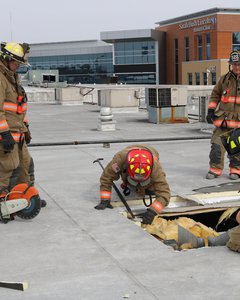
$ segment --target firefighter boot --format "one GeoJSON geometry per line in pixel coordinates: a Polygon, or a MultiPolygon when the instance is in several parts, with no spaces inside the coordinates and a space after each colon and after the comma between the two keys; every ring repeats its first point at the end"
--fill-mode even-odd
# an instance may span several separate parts
{"type": "Polygon", "coordinates": [[[240,176],[239,175],[234,173],[230,173],[229,176],[229,177],[231,180],[235,180],[239,179],[240,176]]]}
{"type": "Polygon", "coordinates": [[[48,206],[47,205],[47,204],[46,200],[41,199],[40,201],[41,203],[41,208],[48,206]]]}
{"type": "Polygon", "coordinates": [[[214,179],[220,176],[218,176],[218,175],[210,171],[206,174],[206,179],[214,179]]]}

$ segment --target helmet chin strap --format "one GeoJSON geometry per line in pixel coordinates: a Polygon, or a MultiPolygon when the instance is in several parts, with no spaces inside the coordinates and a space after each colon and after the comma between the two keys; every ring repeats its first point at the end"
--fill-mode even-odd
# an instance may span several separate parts
{"type": "Polygon", "coordinates": [[[8,60],[5,58],[4,58],[1,60],[5,67],[9,69],[9,60],[8,60]]]}
{"type": "Polygon", "coordinates": [[[139,181],[132,179],[129,175],[127,178],[128,183],[133,186],[135,186],[135,187],[139,185],[143,187],[148,185],[151,181],[150,178],[147,179],[143,181],[139,181]]]}

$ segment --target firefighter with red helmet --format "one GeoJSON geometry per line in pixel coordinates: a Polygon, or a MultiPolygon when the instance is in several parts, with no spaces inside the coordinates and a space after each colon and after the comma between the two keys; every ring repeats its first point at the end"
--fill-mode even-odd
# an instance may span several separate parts
{"type": "MultiPolygon", "coordinates": [[[[208,106],[208,113],[206,118],[207,122],[215,126],[211,140],[211,150],[209,156],[210,159],[209,164],[209,170],[206,176],[206,179],[213,179],[219,177],[222,173],[224,166],[224,158],[226,151],[222,144],[221,139],[221,135],[227,135],[232,129],[240,127],[240,51],[235,50],[230,53],[229,66],[229,72],[221,77],[220,79],[213,89],[208,106]]],[[[240,176],[240,166],[233,161],[229,164],[229,178],[236,181],[240,176]]]]}
{"type": "MultiPolygon", "coordinates": [[[[22,65],[28,66],[29,45],[25,43],[7,42],[9,43],[1,42],[0,59],[0,179],[0,199],[6,199],[7,195],[11,194],[12,189],[19,185],[19,189],[26,189],[25,186],[30,186],[31,182],[29,174],[29,169],[31,162],[31,158],[26,143],[25,137],[28,136],[28,129],[26,125],[27,99],[26,93],[20,83],[19,77],[17,73],[18,68],[22,65]]],[[[41,205],[41,201],[39,197],[39,205],[41,205]]]]}
{"type": "Polygon", "coordinates": [[[115,154],[113,158],[107,165],[100,178],[100,203],[94,208],[99,209],[112,208],[111,202],[111,196],[113,181],[117,180],[121,177],[123,182],[122,186],[126,189],[131,188],[135,188],[137,194],[143,196],[147,194],[153,194],[157,197],[142,215],[142,223],[147,224],[151,224],[155,216],[160,213],[163,208],[168,205],[170,198],[170,191],[168,183],[167,183],[165,174],[159,162],[159,153],[153,147],[144,145],[132,145],[115,154]]]}

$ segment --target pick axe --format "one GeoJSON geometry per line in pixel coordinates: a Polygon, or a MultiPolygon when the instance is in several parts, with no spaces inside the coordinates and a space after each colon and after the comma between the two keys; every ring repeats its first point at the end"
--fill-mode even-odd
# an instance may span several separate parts
{"type": "MultiPolygon", "coordinates": [[[[126,208],[129,213],[134,220],[135,218],[135,216],[132,211],[127,202],[116,185],[113,181],[112,185],[118,196],[126,208]]],[[[104,169],[104,168],[101,162],[102,159],[103,161],[103,158],[99,158],[95,160],[94,159],[93,163],[99,162],[98,163],[102,169],[103,171],[104,169]]]]}

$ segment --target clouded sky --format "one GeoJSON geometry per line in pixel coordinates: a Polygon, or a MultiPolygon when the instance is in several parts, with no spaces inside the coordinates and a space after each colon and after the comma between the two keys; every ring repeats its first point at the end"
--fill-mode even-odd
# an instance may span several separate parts
{"type": "Polygon", "coordinates": [[[0,40],[5,41],[13,41],[33,43],[53,42],[83,40],[100,39],[100,32],[107,31],[155,28],[157,22],[181,16],[216,7],[223,8],[240,8],[240,0],[180,0],[181,1],[173,0],[20,0],[0,0],[1,6],[0,29],[1,36],[0,40]]]}

